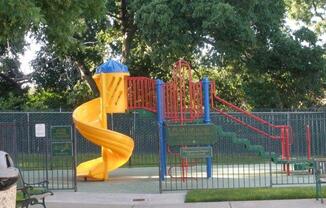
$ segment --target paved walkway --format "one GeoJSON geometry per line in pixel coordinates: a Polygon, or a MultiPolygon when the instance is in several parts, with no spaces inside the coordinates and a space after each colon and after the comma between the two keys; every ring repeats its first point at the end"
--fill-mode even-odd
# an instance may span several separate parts
{"type": "Polygon", "coordinates": [[[106,207],[115,208],[153,208],[173,208],[177,207],[186,208],[255,208],[270,208],[268,207],[277,208],[326,208],[326,204],[321,204],[320,202],[313,199],[286,200],[252,201],[230,202],[195,203],[184,203],[185,192],[168,193],[158,194],[130,194],[98,193],[75,192],[55,192],[55,196],[48,197],[47,202],[48,208],[60,208],[64,207],[75,208],[108,208],[106,207]]]}

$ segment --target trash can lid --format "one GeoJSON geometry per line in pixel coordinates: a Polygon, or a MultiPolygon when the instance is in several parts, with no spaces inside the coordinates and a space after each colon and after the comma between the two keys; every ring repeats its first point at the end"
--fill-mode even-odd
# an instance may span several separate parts
{"type": "Polygon", "coordinates": [[[15,168],[12,160],[8,153],[4,152],[5,151],[0,151],[0,179],[11,178],[17,178],[19,174],[19,170],[16,168],[15,168]]]}
{"type": "Polygon", "coordinates": [[[17,168],[11,167],[9,168],[0,168],[0,180],[3,179],[13,178],[17,178],[19,174],[19,170],[17,168]]]}
{"type": "Polygon", "coordinates": [[[12,160],[8,153],[3,151],[0,151],[0,168],[4,168],[3,169],[5,168],[14,167],[13,161],[12,160]]]}

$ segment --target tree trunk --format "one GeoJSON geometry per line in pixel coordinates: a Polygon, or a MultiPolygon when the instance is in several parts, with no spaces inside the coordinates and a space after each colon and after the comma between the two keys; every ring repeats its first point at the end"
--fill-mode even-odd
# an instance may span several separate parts
{"type": "Polygon", "coordinates": [[[92,91],[95,96],[99,96],[99,92],[97,88],[96,84],[92,77],[92,74],[89,69],[86,68],[85,65],[76,61],[76,63],[82,78],[84,78],[92,91]]]}
{"type": "Polygon", "coordinates": [[[131,46],[131,42],[133,38],[136,31],[136,27],[134,24],[134,18],[132,13],[131,15],[129,11],[128,13],[127,4],[127,0],[121,0],[121,8],[120,12],[121,20],[121,24],[122,32],[124,36],[122,46],[122,53],[121,62],[125,64],[128,62],[131,46]]]}
{"type": "Polygon", "coordinates": [[[130,51],[130,43],[131,39],[129,34],[128,33],[127,31],[124,36],[122,47],[122,54],[121,61],[124,65],[125,64],[127,63],[130,51]]]}

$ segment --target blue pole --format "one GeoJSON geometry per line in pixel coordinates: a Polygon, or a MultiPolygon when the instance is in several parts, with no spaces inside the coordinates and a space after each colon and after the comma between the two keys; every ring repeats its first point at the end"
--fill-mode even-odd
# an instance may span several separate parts
{"type": "Polygon", "coordinates": [[[164,85],[163,81],[158,79],[157,81],[156,79],[156,86],[157,106],[157,119],[159,130],[159,143],[160,163],[160,180],[164,180],[164,176],[166,175],[166,147],[164,135],[164,130],[163,126],[164,122],[164,106],[163,99],[164,101],[163,83],[164,85]]]}
{"type": "MultiPolygon", "coordinates": [[[[204,106],[204,116],[203,120],[205,124],[209,124],[211,121],[210,117],[210,113],[209,90],[209,85],[210,83],[207,77],[204,77],[203,82],[202,80],[203,88],[204,106]]],[[[206,161],[207,165],[206,164],[207,170],[207,178],[211,178],[212,172],[212,159],[213,158],[209,157],[205,159],[207,160],[206,161]]]]}
{"type": "Polygon", "coordinates": [[[207,77],[204,77],[203,82],[202,80],[203,86],[203,92],[204,96],[203,94],[204,100],[204,123],[209,123],[211,122],[210,115],[210,106],[209,97],[210,99],[209,94],[209,85],[210,83],[207,77]]]}

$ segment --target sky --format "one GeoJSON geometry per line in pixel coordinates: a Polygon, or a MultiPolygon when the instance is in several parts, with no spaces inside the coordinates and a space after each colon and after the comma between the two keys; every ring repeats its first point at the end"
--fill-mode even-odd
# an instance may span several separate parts
{"type": "MultiPolygon", "coordinates": [[[[19,57],[21,64],[21,69],[23,73],[27,74],[32,72],[33,70],[30,63],[31,63],[32,60],[36,58],[37,53],[40,49],[42,45],[39,43],[33,38],[32,38],[30,34],[27,34],[26,39],[27,43],[29,43],[29,45],[25,47],[25,51],[24,54],[19,55],[19,57]]],[[[288,19],[286,21],[286,26],[287,26],[293,31],[298,29],[304,24],[300,24],[300,22],[288,19]]],[[[326,34],[325,34],[320,37],[321,39],[321,43],[326,43],[326,34]]]]}
{"type": "Polygon", "coordinates": [[[28,46],[25,46],[25,50],[24,54],[19,55],[19,59],[21,63],[21,71],[25,74],[31,73],[33,70],[30,63],[32,60],[36,58],[37,53],[40,49],[42,45],[35,40],[35,39],[30,36],[30,34],[27,34],[26,37],[26,41],[28,44],[28,46]]]}

